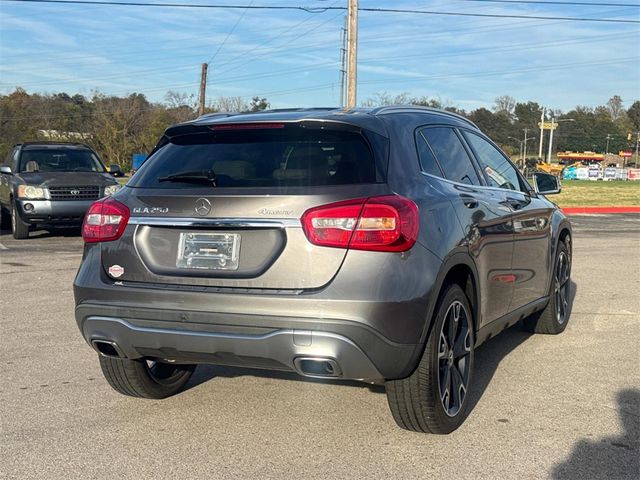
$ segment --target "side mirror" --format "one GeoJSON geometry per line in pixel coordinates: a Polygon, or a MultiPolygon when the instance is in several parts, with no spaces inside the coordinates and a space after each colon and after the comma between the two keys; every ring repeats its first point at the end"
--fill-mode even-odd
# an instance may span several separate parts
{"type": "Polygon", "coordinates": [[[111,164],[109,168],[109,173],[113,175],[114,176],[116,176],[121,173],[121,169],[119,165],[115,164],[111,164]]]}
{"type": "Polygon", "coordinates": [[[535,172],[533,176],[534,184],[535,191],[540,194],[544,195],[557,194],[561,192],[561,186],[558,177],[554,175],[539,172],[535,172]]]}
{"type": "Polygon", "coordinates": [[[1,167],[0,165],[0,173],[5,174],[12,175],[12,172],[11,167],[10,167],[6,165],[2,165],[1,167]]]}

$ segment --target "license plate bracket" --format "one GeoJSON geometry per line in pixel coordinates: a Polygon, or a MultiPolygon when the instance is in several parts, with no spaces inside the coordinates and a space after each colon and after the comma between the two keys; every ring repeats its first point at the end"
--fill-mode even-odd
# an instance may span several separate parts
{"type": "Polygon", "coordinates": [[[179,245],[176,263],[176,268],[188,269],[224,270],[229,271],[237,270],[239,265],[239,259],[241,238],[240,234],[219,232],[214,233],[206,232],[180,232],[179,245]]]}

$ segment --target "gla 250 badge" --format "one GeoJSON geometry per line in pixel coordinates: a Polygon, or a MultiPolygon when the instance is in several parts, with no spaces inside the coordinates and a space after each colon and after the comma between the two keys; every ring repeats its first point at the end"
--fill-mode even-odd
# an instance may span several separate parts
{"type": "Polygon", "coordinates": [[[134,207],[133,209],[133,213],[140,214],[161,214],[170,212],[168,207],[134,207]]]}

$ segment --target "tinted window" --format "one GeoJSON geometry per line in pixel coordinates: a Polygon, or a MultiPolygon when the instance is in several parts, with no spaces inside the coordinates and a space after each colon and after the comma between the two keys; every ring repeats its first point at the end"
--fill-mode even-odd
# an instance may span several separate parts
{"type": "Polygon", "coordinates": [[[443,174],[431,149],[420,131],[416,136],[417,148],[422,171],[429,174],[441,177],[443,174]]]}
{"type": "Polygon", "coordinates": [[[309,129],[297,126],[283,128],[252,130],[208,131],[174,137],[171,142],[163,146],[146,161],[129,185],[135,187],[174,188],[194,184],[188,182],[166,181],[166,177],[178,174],[212,172],[217,187],[319,186],[370,183],[382,181],[382,169],[377,168],[375,160],[366,140],[361,133],[343,130],[309,129]]]}
{"type": "Polygon", "coordinates": [[[23,149],[20,160],[20,172],[59,172],[63,171],[68,172],[104,172],[105,170],[102,164],[90,150],[72,149],[33,149],[23,149]]]}
{"type": "Polygon", "coordinates": [[[445,127],[424,128],[422,134],[429,144],[439,163],[447,179],[457,182],[475,185],[480,185],[479,178],[467,153],[460,139],[452,128],[445,127]]]}
{"type": "Polygon", "coordinates": [[[514,190],[520,190],[520,184],[519,177],[515,168],[496,147],[478,135],[465,131],[464,135],[467,140],[474,151],[477,159],[484,173],[489,186],[514,190]]]}

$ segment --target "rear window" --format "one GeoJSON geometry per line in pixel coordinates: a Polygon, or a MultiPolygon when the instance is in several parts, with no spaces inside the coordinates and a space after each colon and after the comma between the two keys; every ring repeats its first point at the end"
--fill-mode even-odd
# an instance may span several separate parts
{"type": "Polygon", "coordinates": [[[19,172],[105,172],[105,169],[94,153],[89,150],[65,148],[57,149],[48,148],[40,149],[29,148],[21,151],[19,172]]]}
{"type": "Polygon", "coordinates": [[[376,159],[367,139],[361,132],[341,129],[309,128],[299,124],[265,129],[252,129],[242,128],[218,131],[207,128],[198,132],[177,136],[154,153],[144,164],[128,186],[137,187],[170,188],[186,188],[192,186],[194,182],[177,178],[167,181],[167,177],[191,174],[214,175],[216,187],[248,187],[313,186],[377,183],[383,182],[386,166],[376,159]]]}

